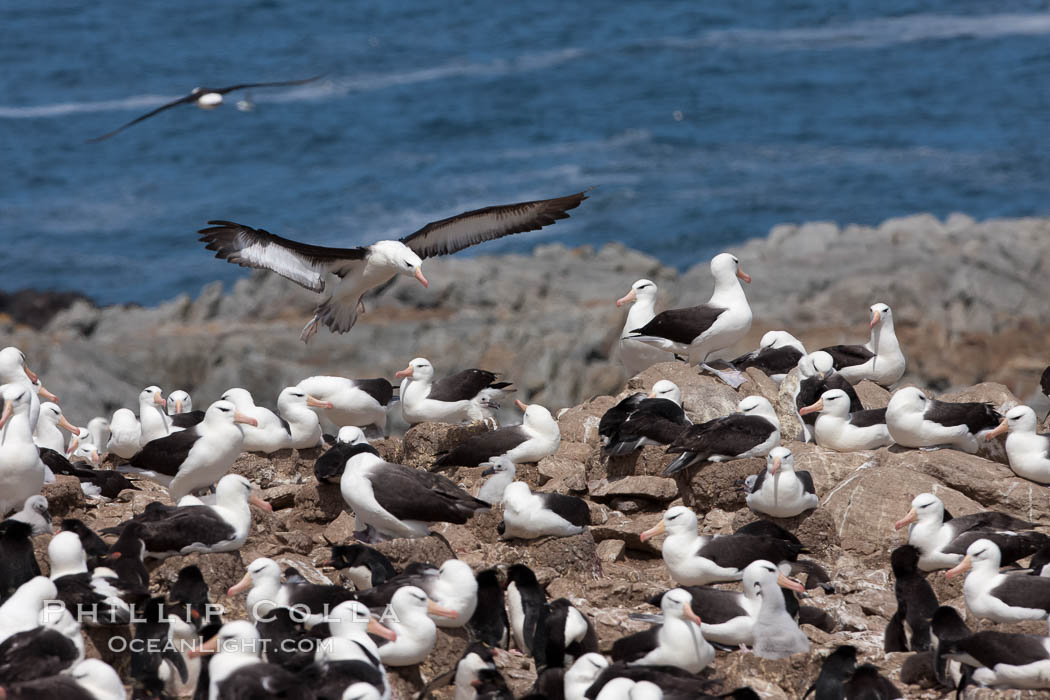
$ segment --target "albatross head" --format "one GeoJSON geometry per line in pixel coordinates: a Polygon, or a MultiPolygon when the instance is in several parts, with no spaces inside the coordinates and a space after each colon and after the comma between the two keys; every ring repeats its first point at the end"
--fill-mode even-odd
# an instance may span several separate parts
{"type": "Polygon", "coordinates": [[[70,674],[77,684],[86,689],[93,697],[103,699],[124,697],[125,689],[122,680],[115,670],[107,663],[99,659],[84,659],[72,667],[70,674]]]}
{"type": "Polygon", "coordinates": [[[140,407],[153,405],[166,407],[166,401],[159,387],[154,385],[146,388],[140,392],[139,401],[140,407]]]}
{"type": "Polygon", "coordinates": [[[274,581],[279,582],[281,577],[281,571],[279,566],[274,560],[265,557],[255,559],[250,563],[244,576],[241,580],[227,591],[227,595],[231,597],[265,581],[274,581]]]}
{"type": "Polygon", "coordinates": [[[0,389],[0,401],[3,405],[0,415],[0,428],[7,424],[11,417],[16,414],[28,413],[31,404],[30,387],[20,383],[4,384],[0,389]]]}
{"type": "Polygon", "coordinates": [[[643,542],[662,534],[666,533],[672,536],[691,533],[697,536],[698,520],[694,512],[685,506],[674,506],[665,512],[661,521],[655,526],[641,533],[639,538],[643,542]]]}
{"type": "Polygon", "coordinates": [[[945,572],[946,578],[950,578],[963,573],[973,567],[975,571],[982,570],[990,572],[999,572],[1001,560],[1001,551],[995,543],[987,539],[979,539],[970,544],[963,559],[957,566],[945,572]]]}
{"type": "Polygon", "coordinates": [[[747,283],[751,283],[751,277],[740,269],[739,264],[739,260],[736,256],[729,253],[723,253],[715,256],[711,261],[710,266],[711,272],[716,281],[716,285],[721,282],[731,281],[735,277],[747,283]]]}
{"type": "Polygon", "coordinates": [[[401,379],[410,378],[416,381],[420,381],[424,382],[432,380],[434,375],[434,367],[427,358],[417,357],[410,361],[408,367],[395,373],[395,377],[401,379]]]}
{"type": "Polygon", "coordinates": [[[768,400],[761,396],[753,395],[746,397],[739,402],[738,407],[738,411],[744,415],[761,417],[766,419],[775,425],[779,427],[779,421],[771,404],[768,400]]]}
{"type": "Polygon", "coordinates": [[[167,399],[167,411],[170,416],[192,411],[192,400],[189,394],[183,390],[175,390],[170,393],[167,399]]]}
{"type": "Polygon", "coordinates": [[[891,397],[887,407],[887,416],[893,416],[912,414],[924,414],[929,404],[929,399],[918,387],[911,386],[898,389],[891,397]]]}
{"type": "Polygon", "coordinates": [[[873,330],[877,326],[885,326],[892,327],[892,312],[890,307],[883,303],[877,303],[870,307],[871,313],[870,322],[870,326],[873,330]]]}
{"type": "Polygon", "coordinates": [[[823,393],[818,401],[813,404],[804,407],[798,410],[800,415],[805,415],[816,412],[826,413],[833,416],[841,418],[846,418],[849,414],[850,400],[847,394],[841,389],[833,389],[823,393]]]}
{"type": "Polygon", "coordinates": [[[518,408],[524,412],[523,425],[544,435],[552,438],[556,437],[560,437],[560,430],[557,423],[551,414],[548,409],[538,404],[526,404],[516,399],[515,403],[518,408]]]}
{"type": "Polygon", "coordinates": [[[658,380],[653,386],[649,394],[649,398],[660,398],[669,400],[678,405],[681,405],[681,390],[675,383],[668,380],[658,380]]]}
{"type": "Polygon", "coordinates": [[[823,381],[829,376],[834,373],[834,361],[832,356],[828,352],[821,350],[805,355],[798,363],[799,371],[802,378],[807,378],[816,377],[823,381]]]}
{"type": "Polygon", "coordinates": [[[254,418],[245,415],[239,412],[234,404],[228,401],[220,400],[213,403],[208,409],[205,414],[204,423],[210,425],[216,425],[222,423],[238,423],[245,424],[257,427],[259,422],[254,418]]]}
{"type": "Polygon", "coordinates": [[[691,608],[692,596],[688,591],[680,588],[675,588],[664,594],[661,600],[661,609],[665,616],[677,618],[689,621],[699,625],[701,624],[701,619],[691,608]]]}
{"type": "Polygon", "coordinates": [[[425,288],[429,285],[421,270],[422,260],[412,249],[399,241],[381,241],[370,246],[371,253],[370,257],[374,264],[390,269],[394,273],[416,278],[425,288]]]}
{"type": "Polygon", "coordinates": [[[905,517],[895,523],[895,529],[899,530],[913,522],[925,523],[930,522],[943,522],[944,510],[944,504],[938,497],[930,493],[922,493],[915,497],[911,504],[911,508],[905,517]]]}
{"type": "Polygon", "coordinates": [[[804,592],[805,588],[801,583],[787,577],[771,562],[764,560],[756,560],[748,565],[744,570],[742,580],[744,588],[746,594],[750,588],[753,593],[771,589],[776,585],[798,592],[804,592]]]}
{"type": "Polygon", "coordinates": [[[11,345],[0,350],[0,382],[18,382],[28,378],[31,383],[36,383],[40,380],[37,375],[29,369],[26,363],[25,354],[18,348],[11,345]]]}
{"type": "Polygon", "coordinates": [[[999,426],[985,434],[985,440],[989,441],[1007,432],[1016,432],[1035,433],[1037,429],[1038,419],[1033,409],[1024,405],[1019,405],[1008,411],[999,426]]]}
{"type": "Polygon", "coordinates": [[[640,279],[633,284],[631,290],[623,297],[616,301],[616,306],[620,307],[633,302],[640,301],[651,301],[655,300],[658,290],[657,286],[651,281],[647,279],[640,279]]]}

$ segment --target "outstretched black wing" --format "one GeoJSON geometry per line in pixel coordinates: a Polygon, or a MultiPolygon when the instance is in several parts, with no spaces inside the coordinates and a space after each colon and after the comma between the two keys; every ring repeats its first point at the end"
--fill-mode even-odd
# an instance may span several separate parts
{"type": "Polygon", "coordinates": [[[346,275],[354,265],[363,260],[369,251],[366,247],[348,248],[333,248],[302,243],[230,221],[213,220],[208,222],[212,226],[198,231],[208,250],[216,251],[216,257],[241,266],[272,271],[312,291],[321,292],[325,289],[325,274],[346,275]]]}
{"type": "Polygon", "coordinates": [[[400,240],[422,258],[451,254],[468,247],[487,241],[518,233],[540,229],[570,216],[566,212],[577,207],[587,196],[585,191],[563,197],[505,205],[492,206],[467,212],[429,224],[400,240]]]}

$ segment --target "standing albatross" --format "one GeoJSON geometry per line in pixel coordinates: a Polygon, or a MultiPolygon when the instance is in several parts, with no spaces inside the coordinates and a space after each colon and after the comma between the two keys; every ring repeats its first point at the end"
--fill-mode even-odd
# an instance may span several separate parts
{"type": "Polygon", "coordinates": [[[584,191],[563,197],[482,208],[430,223],[417,231],[396,241],[380,241],[371,245],[351,248],[333,248],[302,243],[229,221],[209,221],[210,227],[199,231],[207,249],[216,251],[216,256],[241,266],[270,270],[314,292],[325,292],[327,275],[335,275],[341,280],[316,308],[314,316],[301,332],[300,339],[307,343],[322,322],[334,333],[346,333],[351,329],[362,311],[364,294],[401,274],[414,277],[425,287],[429,285],[421,269],[423,258],[454,253],[476,244],[514,234],[543,228],[569,216],[566,211],[576,208],[586,197],[584,191]]]}

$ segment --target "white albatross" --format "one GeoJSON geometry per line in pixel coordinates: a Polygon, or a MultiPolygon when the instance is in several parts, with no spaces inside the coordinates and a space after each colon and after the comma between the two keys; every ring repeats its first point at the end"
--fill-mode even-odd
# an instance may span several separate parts
{"type": "Polygon", "coordinates": [[[632,286],[630,291],[616,302],[617,308],[631,303],[619,342],[619,357],[629,377],[633,377],[653,365],[674,360],[673,353],[661,350],[631,337],[631,332],[635,329],[643,327],[656,316],[655,305],[658,291],[657,284],[647,279],[638,279],[632,286]]]}
{"type": "Polygon", "coordinates": [[[1007,411],[1000,426],[985,434],[985,439],[989,440],[1008,431],[1005,446],[1010,467],[1020,477],[1043,484],[1050,484],[1050,435],[1037,434],[1038,419],[1034,411],[1029,406],[1019,405],[1007,411]]]}
{"type": "Polygon", "coordinates": [[[339,277],[339,282],[317,307],[314,316],[301,332],[300,339],[307,343],[323,322],[332,332],[343,333],[351,330],[363,308],[363,297],[368,291],[389,281],[399,274],[414,277],[426,287],[428,283],[422,272],[422,259],[434,256],[451,254],[476,244],[513,234],[540,229],[564,218],[587,197],[582,192],[564,197],[482,208],[431,223],[397,241],[380,241],[368,246],[349,248],[333,248],[301,243],[229,221],[210,221],[211,227],[200,231],[202,242],[220,258],[242,266],[270,270],[316,293],[324,293],[330,276],[339,277]]]}
{"type": "Polygon", "coordinates": [[[870,307],[871,312],[870,323],[871,335],[869,341],[862,345],[839,345],[822,348],[833,357],[835,367],[841,376],[852,384],[856,384],[865,379],[872,381],[884,387],[888,387],[900,380],[905,371],[906,361],[894,330],[892,312],[889,306],[883,303],[876,303],[870,307]]]}
{"type": "Polygon", "coordinates": [[[29,497],[40,494],[45,482],[46,469],[40,458],[39,448],[33,442],[30,418],[33,390],[29,384],[22,383],[0,385],[0,399],[3,405],[0,414],[0,428],[3,432],[0,442],[0,517],[20,509],[29,497]]]}

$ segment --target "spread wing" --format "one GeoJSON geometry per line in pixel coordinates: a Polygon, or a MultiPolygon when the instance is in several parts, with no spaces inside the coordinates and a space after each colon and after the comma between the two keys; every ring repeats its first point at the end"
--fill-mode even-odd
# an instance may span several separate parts
{"type": "Polygon", "coordinates": [[[309,78],[289,81],[266,82],[239,84],[210,91],[222,94],[227,94],[234,91],[244,89],[268,87],[296,86],[313,82],[323,77],[323,74],[309,78]]]}
{"type": "Polygon", "coordinates": [[[89,139],[87,143],[96,143],[108,139],[123,130],[131,126],[147,119],[161,112],[170,108],[181,104],[190,103],[196,100],[197,94],[192,93],[165,104],[124,124],[116,129],[101,136],[89,139]]]}
{"type": "Polygon", "coordinates": [[[216,257],[241,266],[269,270],[315,292],[322,292],[325,287],[325,273],[333,274],[343,277],[368,254],[368,249],[364,247],[348,248],[332,248],[302,243],[278,236],[261,229],[256,229],[228,221],[215,220],[207,222],[212,226],[198,231],[208,250],[216,251],[216,257]]]}
{"type": "Polygon", "coordinates": [[[400,240],[422,258],[451,254],[476,244],[514,234],[540,229],[570,216],[566,212],[577,207],[587,197],[583,191],[572,195],[551,199],[488,207],[463,213],[446,219],[430,223],[400,240]]]}

